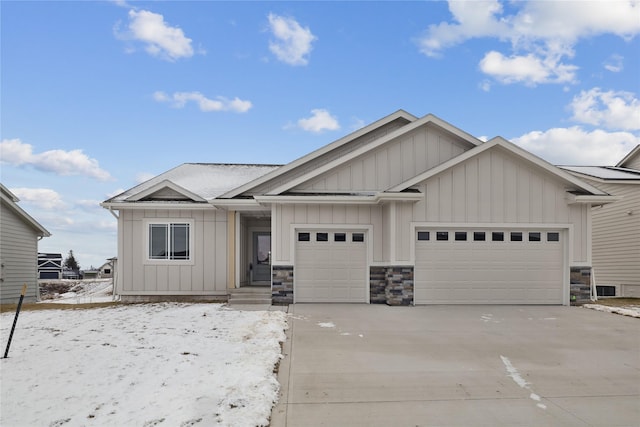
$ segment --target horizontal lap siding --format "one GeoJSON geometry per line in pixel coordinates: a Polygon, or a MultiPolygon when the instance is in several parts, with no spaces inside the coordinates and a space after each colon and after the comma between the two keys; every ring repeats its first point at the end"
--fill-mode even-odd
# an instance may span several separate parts
{"type": "Polygon", "coordinates": [[[622,184],[606,184],[591,182],[597,187],[611,194],[622,197],[619,201],[599,207],[593,208],[592,215],[593,245],[593,264],[595,271],[595,279],[598,284],[621,284],[640,285],[640,185],[622,184]]]}
{"type": "Polygon", "coordinates": [[[0,259],[3,265],[2,272],[2,280],[0,294],[2,303],[16,303],[19,298],[23,285],[28,284],[26,298],[32,301],[36,299],[38,294],[37,279],[37,235],[34,229],[25,224],[13,210],[2,204],[0,228],[1,232],[0,247],[0,259]]]}
{"type": "Polygon", "coordinates": [[[226,211],[212,210],[177,211],[159,210],[122,210],[120,216],[119,237],[121,253],[119,259],[124,260],[119,263],[121,277],[120,288],[125,295],[189,295],[218,294],[226,291],[227,283],[227,218],[226,211]],[[154,218],[175,221],[182,219],[193,219],[194,227],[192,231],[194,265],[146,264],[145,220],[154,218]]]}
{"type": "Polygon", "coordinates": [[[413,205],[413,220],[419,222],[472,223],[490,223],[573,224],[574,228],[572,254],[574,263],[588,262],[588,249],[587,232],[589,211],[586,205],[567,205],[565,184],[546,172],[531,165],[496,147],[495,147],[423,182],[419,187],[425,195],[425,199],[413,205]]]}

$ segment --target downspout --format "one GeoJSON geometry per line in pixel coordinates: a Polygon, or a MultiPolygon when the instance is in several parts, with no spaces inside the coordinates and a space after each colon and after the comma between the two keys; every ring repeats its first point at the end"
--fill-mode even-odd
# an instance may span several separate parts
{"type": "Polygon", "coordinates": [[[595,301],[594,302],[598,300],[597,294],[597,290],[595,276],[595,269],[596,268],[592,267],[591,272],[591,301],[595,301]]]}
{"type": "Polygon", "coordinates": [[[108,208],[109,212],[113,215],[118,221],[119,217],[114,211],[112,207],[110,207],[108,208]]]}

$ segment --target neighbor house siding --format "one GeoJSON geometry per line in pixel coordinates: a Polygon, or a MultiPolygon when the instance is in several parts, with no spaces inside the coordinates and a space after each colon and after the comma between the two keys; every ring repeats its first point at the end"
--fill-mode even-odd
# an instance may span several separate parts
{"type": "Polygon", "coordinates": [[[227,279],[227,220],[226,211],[214,210],[122,210],[119,219],[119,258],[132,261],[122,264],[119,270],[120,280],[120,294],[125,295],[226,295],[227,279]],[[146,261],[147,246],[145,228],[146,220],[155,219],[162,220],[169,219],[174,222],[184,219],[193,220],[194,225],[191,235],[193,242],[193,262],[188,265],[166,263],[162,264],[146,261]]]}
{"type": "MultiPolygon", "coordinates": [[[[622,198],[618,201],[598,207],[594,207],[592,211],[593,249],[593,265],[595,272],[595,279],[597,284],[624,285],[640,286],[640,184],[627,184],[605,183],[592,181],[582,178],[606,192],[622,198]]],[[[640,288],[634,296],[640,296],[640,288]]]]}
{"type": "Polygon", "coordinates": [[[388,189],[455,157],[471,148],[468,142],[464,142],[446,132],[427,125],[425,125],[351,161],[344,165],[319,176],[297,187],[293,190],[304,192],[361,191],[375,191],[388,189]]]}
{"type": "Polygon", "coordinates": [[[374,235],[369,236],[369,244],[373,244],[373,261],[384,261],[383,248],[385,244],[382,233],[383,225],[383,210],[381,205],[330,205],[298,204],[296,205],[275,205],[275,213],[272,222],[277,233],[271,237],[275,264],[286,265],[291,263],[293,258],[293,249],[291,245],[294,237],[291,233],[291,225],[295,224],[324,225],[351,225],[355,227],[360,226],[372,226],[374,235]]]}
{"type": "Polygon", "coordinates": [[[589,209],[587,205],[578,204],[568,205],[565,185],[556,178],[513,156],[498,148],[494,148],[485,152],[430,178],[418,186],[419,190],[425,194],[424,200],[413,205],[413,221],[422,222],[493,224],[572,224],[573,229],[572,264],[587,264],[590,262],[588,240],[589,209]]]}
{"type": "Polygon", "coordinates": [[[24,301],[35,301],[38,297],[37,274],[37,246],[38,234],[29,226],[9,207],[2,202],[0,220],[0,252],[1,276],[0,303],[18,303],[23,284],[27,284],[27,293],[24,301]]]}

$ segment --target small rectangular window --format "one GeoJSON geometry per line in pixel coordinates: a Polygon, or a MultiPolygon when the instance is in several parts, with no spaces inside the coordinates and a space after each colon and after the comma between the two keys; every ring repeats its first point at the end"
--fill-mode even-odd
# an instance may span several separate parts
{"type": "Polygon", "coordinates": [[[558,232],[548,232],[547,235],[547,241],[550,242],[558,242],[560,236],[558,232]]]}
{"type": "Polygon", "coordinates": [[[149,227],[148,259],[152,260],[190,260],[190,224],[186,223],[150,223],[149,227]]]}
{"type": "Polygon", "coordinates": [[[318,232],[320,233],[316,233],[316,241],[321,242],[326,242],[329,240],[328,237],[328,233],[324,232],[318,232]]]}
{"type": "Polygon", "coordinates": [[[473,235],[474,241],[485,241],[486,239],[486,237],[485,232],[474,232],[473,235]]]}
{"type": "Polygon", "coordinates": [[[511,235],[511,241],[522,241],[523,239],[522,232],[511,232],[510,237],[511,235]]]}
{"type": "Polygon", "coordinates": [[[492,241],[504,241],[504,232],[492,232],[492,241]]]}
{"type": "Polygon", "coordinates": [[[467,232],[456,231],[455,234],[455,240],[458,241],[466,241],[467,239],[467,232]]]}
{"type": "Polygon", "coordinates": [[[298,233],[298,241],[305,242],[311,241],[310,240],[310,233],[306,232],[302,232],[298,233]]]}
{"type": "Polygon", "coordinates": [[[430,240],[430,232],[426,231],[421,231],[417,233],[417,240],[420,241],[426,241],[430,240]]]}
{"type": "Polygon", "coordinates": [[[334,241],[337,242],[346,242],[346,233],[335,233],[334,236],[334,241]]]}
{"type": "Polygon", "coordinates": [[[529,232],[529,241],[532,242],[540,242],[541,240],[541,233],[539,232],[529,232]]]}
{"type": "Polygon", "coordinates": [[[437,232],[436,233],[436,239],[439,241],[448,241],[448,232],[446,231],[439,231],[437,232]]]}
{"type": "Polygon", "coordinates": [[[353,233],[352,236],[352,241],[355,242],[364,242],[364,233],[353,233]]]}

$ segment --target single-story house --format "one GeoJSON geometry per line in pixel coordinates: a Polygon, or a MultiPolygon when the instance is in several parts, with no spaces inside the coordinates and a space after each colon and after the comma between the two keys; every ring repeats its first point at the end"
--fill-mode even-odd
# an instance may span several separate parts
{"type": "Polygon", "coordinates": [[[98,277],[101,278],[111,278],[113,277],[114,269],[114,259],[110,259],[102,265],[98,270],[99,272],[98,277]]]}
{"type": "Polygon", "coordinates": [[[62,254],[58,253],[38,253],[38,279],[50,279],[57,280],[62,278],[62,273],[63,269],[62,264],[63,260],[62,258],[62,254]]]}
{"type": "Polygon", "coordinates": [[[619,198],[615,203],[598,206],[592,209],[592,252],[594,277],[599,296],[640,297],[640,145],[638,145],[615,166],[560,166],[575,176],[619,198]]]}
{"type": "Polygon", "coordinates": [[[568,305],[575,297],[590,297],[592,207],[614,201],[615,197],[499,137],[484,142],[431,114],[419,118],[400,110],[283,166],[185,163],[101,203],[118,218],[118,288],[124,302],[185,296],[196,298],[225,298],[232,289],[258,285],[271,286],[273,303],[331,302],[405,304],[547,304],[568,305]]]}
{"type": "Polygon", "coordinates": [[[38,242],[41,238],[51,236],[47,230],[18,205],[19,199],[1,183],[0,186],[0,304],[18,303],[23,286],[28,285],[24,300],[26,302],[32,302],[39,299],[38,276],[38,242]]]}

